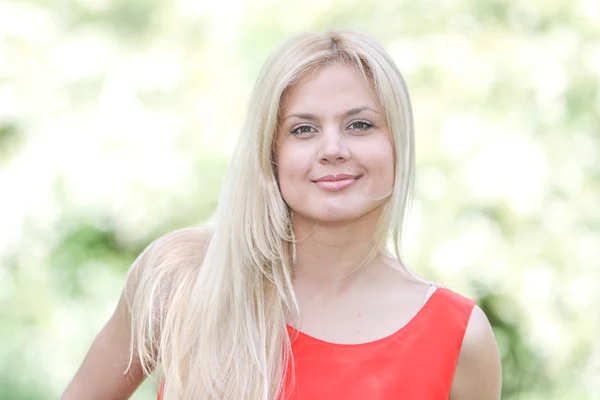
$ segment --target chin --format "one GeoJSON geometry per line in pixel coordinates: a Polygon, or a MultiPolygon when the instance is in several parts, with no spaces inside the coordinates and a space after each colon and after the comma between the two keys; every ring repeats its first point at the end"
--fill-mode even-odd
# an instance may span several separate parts
{"type": "Polygon", "coordinates": [[[325,204],[321,204],[321,205],[310,209],[298,210],[296,213],[306,219],[315,221],[324,224],[332,224],[339,225],[353,222],[369,214],[379,207],[371,205],[369,206],[365,205],[361,206],[348,204],[344,206],[333,206],[325,204]]]}
{"type": "Polygon", "coordinates": [[[362,217],[364,215],[353,213],[354,214],[345,213],[339,212],[341,213],[335,213],[315,215],[311,218],[317,222],[322,225],[327,225],[331,224],[336,225],[341,225],[345,224],[350,223],[362,217]]]}

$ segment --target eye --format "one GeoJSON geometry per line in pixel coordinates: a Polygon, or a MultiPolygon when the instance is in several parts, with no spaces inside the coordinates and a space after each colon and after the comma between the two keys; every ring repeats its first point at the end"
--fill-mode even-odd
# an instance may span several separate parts
{"type": "Polygon", "coordinates": [[[296,136],[307,136],[313,133],[316,130],[312,127],[307,125],[301,125],[297,127],[296,127],[290,131],[290,133],[296,136]]]}
{"type": "Polygon", "coordinates": [[[371,129],[374,125],[366,121],[359,120],[353,122],[348,126],[350,129],[364,131],[371,129]]]}

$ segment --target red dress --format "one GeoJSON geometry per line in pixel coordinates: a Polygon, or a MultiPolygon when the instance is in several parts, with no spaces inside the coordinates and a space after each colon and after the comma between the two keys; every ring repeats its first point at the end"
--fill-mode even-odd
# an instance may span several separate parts
{"type": "MultiPolygon", "coordinates": [[[[338,344],[326,342],[299,332],[296,336],[293,328],[289,328],[290,334],[296,337],[292,344],[295,380],[292,388],[290,379],[286,380],[287,393],[286,400],[400,400],[448,400],[455,370],[466,328],[475,302],[443,287],[435,291],[420,310],[407,325],[391,335],[378,340],[361,344],[338,344]]],[[[160,400],[163,387],[162,383],[158,399],[160,400]]]]}

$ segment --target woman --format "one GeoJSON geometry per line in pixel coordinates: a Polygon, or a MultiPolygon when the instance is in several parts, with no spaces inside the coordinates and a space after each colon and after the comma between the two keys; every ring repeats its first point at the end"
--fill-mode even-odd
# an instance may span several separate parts
{"type": "Polygon", "coordinates": [[[133,265],[116,312],[97,337],[81,367],[65,393],[63,399],[126,399],[155,368],[163,378],[159,398],[170,399],[414,399],[491,400],[500,398],[500,364],[495,340],[486,316],[473,301],[422,280],[407,267],[400,255],[401,234],[414,171],[414,142],[410,100],[400,73],[387,53],[368,38],[350,32],[306,33],[287,40],[269,57],[258,78],[217,211],[215,229],[190,228],[166,235],[149,246],[133,265]],[[395,256],[385,250],[388,243],[393,245],[395,256]]]}

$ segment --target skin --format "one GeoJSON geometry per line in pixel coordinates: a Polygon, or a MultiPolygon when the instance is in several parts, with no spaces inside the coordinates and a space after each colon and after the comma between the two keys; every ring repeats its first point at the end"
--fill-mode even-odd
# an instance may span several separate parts
{"type": "Polygon", "coordinates": [[[309,74],[287,92],[284,100],[276,150],[277,158],[277,169],[282,197],[294,212],[294,223],[309,226],[317,222],[322,226],[334,227],[347,226],[348,222],[373,214],[371,220],[378,216],[380,207],[392,190],[394,178],[394,155],[390,132],[378,103],[370,94],[369,89],[360,79],[358,72],[351,68],[338,65],[333,65],[313,74],[309,74]],[[335,192],[326,192],[313,182],[319,178],[328,175],[343,173],[361,177],[349,188],[335,192]]]}
{"type": "MultiPolygon", "coordinates": [[[[371,96],[372,88],[350,67],[334,64],[309,74],[286,93],[276,142],[277,168],[283,198],[293,211],[294,231],[298,240],[294,288],[300,304],[302,319],[300,329],[307,334],[333,343],[364,343],[387,336],[403,327],[422,306],[428,285],[415,280],[400,269],[397,261],[384,255],[377,256],[370,264],[358,269],[360,263],[371,249],[370,244],[386,197],[392,189],[394,157],[391,136],[378,101],[371,96]],[[330,193],[321,189],[313,181],[324,175],[346,173],[361,177],[354,184],[343,190],[330,193]]],[[[123,374],[128,361],[130,318],[125,302],[121,300],[111,318],[95,339],[80,368],[62,396],[63,400],[128,399],[144,379],[140,365],[135,362],[127,375],[123,374]]],[[[453,382],[450,400],[496,400],[500,398],[501,372],[497,346],[488,319],[480,308],[475,306],[467,327],[453,382]]],[[[159,257],[172,257],[175,248],[197,258],[196,266],[202,262],[211,232],[200,227],[168,234],[165,247],[149,249],[148,254],[159,257]]],[[[131,274],[124,291],[133,291],[137,283],[134,277],[144,274],[140,270],[138,274],[131,274]]],[[[136,267],[142,269],[152,267],[142,260],[136,267]]]]}
{"type": "Polygon", "coordinates": [[[276,145],[277,169],[282,197],[292,210],[294,229],[297,238],[307,238],[297,244],[296,276],[301,279],[305,278],[325,286],[338,284],[355,269],[370,249],[370,240],[374,235],[386,196],[392,192],[394,176],[393,170],[394,156],[390,132],[380,107],[354,69],[337,64],[307,75],[285,94],[276,145]],[[342,173],[361,177],[353,184],[342,191],[329,192],[320,188],[314,181],[321,177],[342,173]]]}

